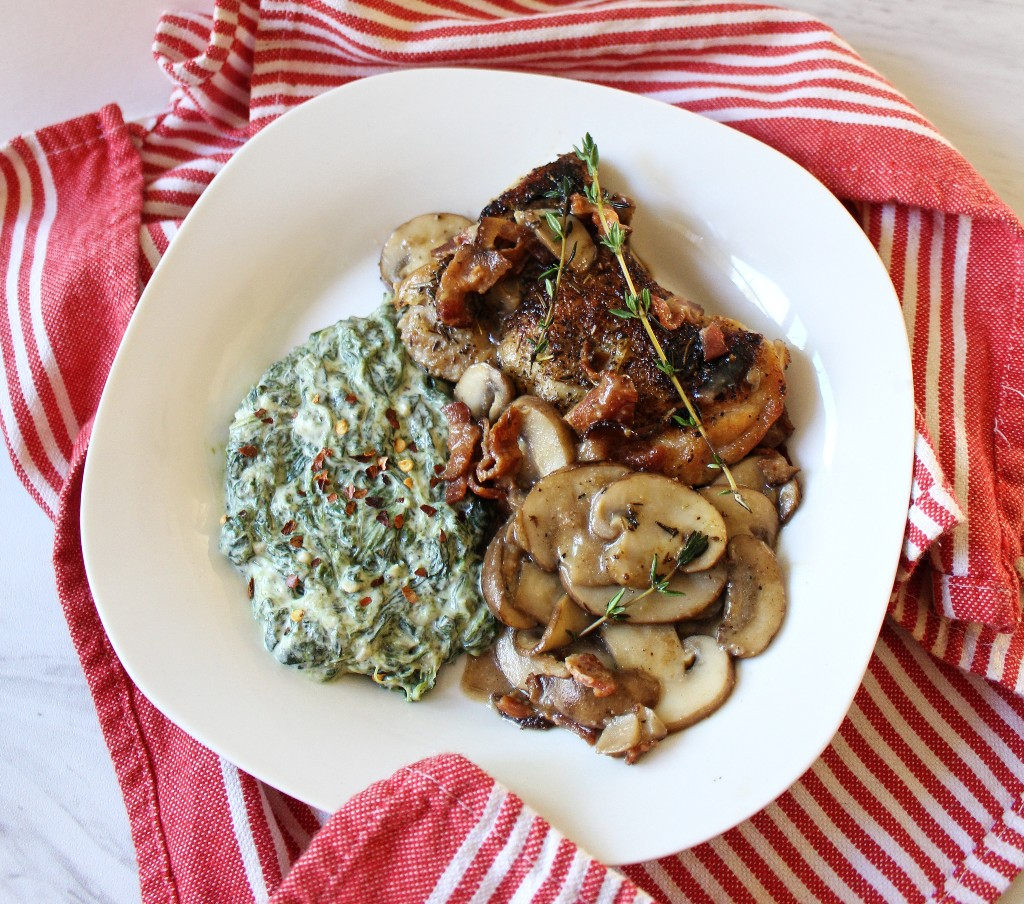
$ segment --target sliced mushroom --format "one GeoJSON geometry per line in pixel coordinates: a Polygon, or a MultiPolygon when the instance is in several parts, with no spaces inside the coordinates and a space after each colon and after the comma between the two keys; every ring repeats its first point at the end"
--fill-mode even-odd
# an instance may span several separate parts
{"type": "Polygon", "coordinates": [[[764,542],[750,535],[741,535],[730,539],[728,546],[729,578],[724,599],[724,615],[717,633],[718,642],[724,650],[739,658],[748,658],[759,654],[767,647],[782,625],[787,606],[782,572],[774,553],[764,542]]]}
{"type": "Polygon", "coordinates": [[[693,724],[720,707],[731,693],[735,679],[731,656],[719,647],[714,638],[703,636],[688,637],[682,643],[673,627],[664,625],[628,625],[616,624],[603,627],[602,635],[617,665],[621,668],[639,669],[660,681],[662,692],[654,711],[669,731],[675,731],[693,724]]]}
{"type": "Polygon", "coordinates": [[[517,629],[525,629],[547,624],[551,619],[554,610],[564,593],[558,576],[544,571],[534,564],[512,538],[511,524],[507,523],[494,536],[486,549],[481,575],[481,588],[486,603],[494,616],[504,624],[517,629]]]}
{"type": "Polygon", "coordinates": [[[738,503],[733,493],[726,491],[720,486],[701,488],[698,492],[719,511],[723,518],[729,538],[743,534],[748,534],[759,538],[771,547],[775,546],[779,525],[779,515],[773,502],[763,493],[749,487],[739,486],[737,491],[744,504],[738,503]]]}
{"type": "MultiPolygon", "coordinates": [[[[539,675],[529,679],[529,698],[538,713],[567,728],[603,729],[614,717],[632,710],[637,703],[653,706],[658,697],[659,687],[656,680],[634,669],[617,673],[618,683],[612,694],[600,697],[573,678],[563,678],[547,675],[539,675]]],[[[590,737],[596,737],[596,731],[590,737]]]]}
{"type": "Polygon", "coordinates": [[[517,610],[527,613],[540,624],[545,625],[551,621],[555,609],[565,595],[561,582],[557,575],[542,570],[526,557],[521,555],[518,573],[515,578],[515,587],[512,593],[512,603],[517,610]]]}
{"type": "Polygon", "coordinates": [[[515,387],[508,376],[490,364],[481,362],[474,364],[467,368],[454,387],[454,398],[466,404],[475,419],[485,418],[494,423],[515,397],[515,387]]]}
{"type": "Polygon", "coordinates": [[[799,506],[802,496],[802,492],[798,479],[794,477],[777,488],[777,503],[780,522],[784,524],[788,522],[799,506]]]}
{"type": "Polygon", "coordinates": [[[593,620],[591,616],[577,605],[568,594],[563,594],[556,604],[539,642],[534,649],[533,653],[543,653],[569,645],[593,620]]]}
{"type": "MultiPolygon", "coordinates": [[[[566,237],[565,258],[568,266],[578,277],[586,274],[596,260],[597,250],[592,238],[584,223],[575,216],[570,214],[564,218],[566,237]]],[[[514,215],[517,222],[529,226],[541,241],[558,259],[562,254],[562,240],[552,228],[548,218],[554,217],[560,224],[563,218],[559,211],[551,209],[531,209],[529,210],[517,210],[514,215]]]]}
{"type": "Polygon", "coordinates": [[[652,709],[638,704],[631,712],[613,718],[603,730],[595,745],[595,752],[611,756],[625,756],[632,761],[631,754],[644,752],[667,735],[667,729],[652,709]]]}
{"type": "MultiPolygon", "coordinates": [[[[799,504],[801,497],[801,490],[796,475],[800,469],[793,465],[777,450],[760,447],[751,454],[736,464],[730,466],[730,471],[737,484],[759,490],[776,506],[780,524],[786,523],[792,516],[799,504]]],[[[714,481],[712,486],[719,487],[727,485],[727,477],[723,474],[714,481]]]]}
{"type": "Polygon", "coordinates": [[[538,623],[537,619],[516,608],[513,603],[511,580],[514,576],[513,565],[518,565],[514,555],[509,555],[509,544],[506,537],[506,528],[502,527],[495,535],[486,548],[481,574],[481,591],[487,605],[494,617],[511,628],[524,629],[535,627],[538,623]]]}
{"type": "Polygon", "coordinates": [[[500,670],[512,687],[523,690],[527,689],[527,682],[530,677],[539,675],[567,679],[572,678],[564,663],[549,654],[534,654],[540,635],[534,631],[519,631],[507,627],[495,643],[495,660],[500,670]]]}
{"type": "Polygon", "coordinates": [[[524,456],[516,480],[521,486],[530,487],[543,477],[576,461],[575,434],[553,406],[533,395],[522,395],[509,406],[518,410],[521,416],[521,423],[519,445],[524,456]]]}
{"type": "Polygon", "coordinates": [[[402,280],[429,262],[433,251],[470,226],[473,222],[458,214],[438,212],[419,215],[397,227],[383,246],[379,264],[382,278],[394,291],[402,280]]]}
{"type": "Polygon", "coordinates": [[[536,483],[513,519],[513,541],[528,553],[538,566],[547,571],[555,571],[563,561],[572,562],[570,569],[572,579],[578,583],[607,584],[610,580],[600,569],[604,542],[591,537],[589,531],[590,500],[600,490],[612,482],[630,473],[629,468],[613,463],[605,462],[570,466],[547,475],[536,483]]]}
{"type": "Polygon", "coordinates": [[[574,584],[563,573],[562,582],[570,596],[591,615],[604,616],[609,601],[621,590],[625,590],[619,604],[625,607],[629,622],[636,624],[666,623],[701,617],[718,600],[727,581],[728,570],[724,562],[720,562],[708,569],[690,574],[677,573],[669,580],[668,593],[650,593],[636,601],[645,591],[611,585],[594,587],[574,584]]]}
{"type": "Polygon", "coordinates": [[[642,588],[649,585],[652,562],[656,558],[658,563],[672,563],[678,558],[687,540],[696,533],[704,534],[708,541],[706,550],[680,568],[685,572],[704,570],[717,562],[724,552],[727,535],[723,519],[716,509],[695,491],[665,476],[647,473],[634,473],[610,485],[595,498],[591,512],[590,529],[597,537],[610,542],[604,555],[605,570],[614,583],[627,587],[642,588]]]}

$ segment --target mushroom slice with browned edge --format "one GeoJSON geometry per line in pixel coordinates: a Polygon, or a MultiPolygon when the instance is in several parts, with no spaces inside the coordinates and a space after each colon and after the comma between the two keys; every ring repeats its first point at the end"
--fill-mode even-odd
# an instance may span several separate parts
{"type": "Polygon", "coordinates": [[[639,670],[657,679],[661,685],[661,695],[653,710],[670,732],[690,726],[718,709],[731,693],[735,679],[732,659],[710,636],[693,636],[681,641],[674,628],[667,625],[652,625],[606,624],[602,630],[602,636],[618,668],[639,670]]]}
{"type": "Polygon", "coordinates": [[[576,459],[576,437],[572,430],[553,406],[535,396],[525,395],[515,399],[509,407],[518,411],[520,418],[520,433],[518,443],[523,457],[515,480],[521,487],[530,488],[540,479],[557,470],[574,463],[576,459]]]}
{"type": "MultiPolygon", "coordinates": [[[[797,475],[799,468],[791,464],[778,450],[760,448],[729,468],[734,481],[742,487],[750,487],[763,493],[777,508],[779,522],[784,525],[797,509],[801,499],[801,490],[797,475]]],[[[723,474],[714,481],[712,486],[724,491],[729,479],[723,474]]]]}
{"type": "Polygon", "coordinates": [[[567,679],[571,677],[569,671],[563,662],[547,653],[534,653],[540,636],[536,631],[520,631],[507,627],[499,636],[494,648],[495,660],[499,669],[513,688],[523,690],[527,689],[527,681],[531,676],[540,675],[567,679]]]}
{"type": "Polygon", "coordinates": [[[728,697],[735,681],[732,659],[711,637],[693,636],[681,642],[675,629],[668,625],[606,625],[600,633],[619,669],[635,669],[657,679],[662,687],[662,693],[653,711],[669,731],[678,731],[712,714],[728,697]]]}
{"type": "Polygon", "coordinates": [[[698,489],[699,493],[718,510],[724,520],[728,537],[732,538],[741,534],[748,534],[763,540],[769,547],[774,547],[777,538],[780,518],[775,505],[764,493],[749,487],[739,486],[735,493],[724,491],[719,485],[698,489]],[[736,498],[737,494],[742,500],[742,505],[736,498]]]}
{"type": "Polygon", "coordinates": [[[741,535],[730,539],[728,547],[729,578],[724,599],[724,615],[717,632],[718,642],[724,650],[739,658],[747,658],[758,655],[769,645],[781,626],[786,612],[787,604],[782,572],[774,552],[762,541],[750,535],[741,535]]]}
{"type": "Polygon", "coordinates": [[[577,605],[568,594],[563,594],[556,604],[539,642],[534,649],[534,653],[542,653],[568,646],[585,630],[592,621],[591,616],[577,605]]]}
{"type": "Polygon", "coordinates": [[[701,535],[708,541],[704,551],[678,567],[683,572],[701,571],[716,563],[724,552],[727,537],[725,524],[719,512],[697,492],[668,477],[649,473],[633,473],[609,485],[595,499],[591,510],[590,527],[593,534],[608,543],[603,559],[605,572],[614,584],[641,589],[649,584],[652,561],[670,571],[690,537],[701,535]]]}
{"type": "Polygon", "coordinates": [[[601,556],[605,542],[591,536],[589,530],[590,501],[597,492],[612,482],[630,473],[629,468],[613,463],[592,463],[566,467],[543,477],[534,486],[513,518],[513,537],[515,542],[530,555],[535,563],[544,570],[553,572],[562,564],[569,565],[574,580],[596,584],[608,584],[610,579],[601,570],[601,556]]]}
{"type": "Polygon", "coordinates": [[[507,527],[503,526],[492,538],[485,552],[481,574],[481,591],[487,605],[494,617],[511,628],[524,629],[535,627],[538,621],[528,614],[519,610],[513,605],[510,584],[511,580],[515,578],[513,557],[507,555],[508,547],[506,540],[507,527]]]}
{"type": "Polygon", "coordinates": [[[802,492],[800,484],[795,476],[777,488],[777,503],[780,522],[784,524],[789,521],[799,506],[802,498],[802,492]]]}
{"type": "Polygon", "coordinates": [[[494,616],[504,624],[513,628],[524,629],[549,623],[556,605],[564,594],[559,577],[537,567],[511,537],[511,526],[508,522],[498,530],[487,547],[481,574],[481,588],[486,603],[494,616]]]}
{"type": "Polygon", "coordinates": [[[383,246],[379,264],[381,277],[394,291],[404,279],[430,262],[434,249],[438,248],[472,225],[472,221],[458,214],[439,212],[419,215],[397,227],[383,246]]]}

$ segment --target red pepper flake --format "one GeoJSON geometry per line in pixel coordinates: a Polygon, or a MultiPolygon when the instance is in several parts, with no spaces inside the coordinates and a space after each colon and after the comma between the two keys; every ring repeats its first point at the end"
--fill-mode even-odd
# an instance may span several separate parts
{"type": "Polygon", "coordinates": [[[286,585],[291,589],[297,589],[301,588],[301,582],[299,577],[295,574],[291,574],[286,577],[286,585]]]}
{"type": "Polygon", "coordinates": [[[404,524],[404,515],[399,514],[394,517],[393,525],[396,530],[400,530],[404,524]]]}
{"type": "Polygon", "coordinates": [[[392,407],[385,410],[385,416],[389,424],[394,431],[398,430],[400,425],[399,424],[397,413],[392,407]]]}
{"type": "Polygon", "coordinates": [[[358,397],[351,393],[348,393],[345,398],[346,402],[350,404],[354,404],[358,401],[358,397]]]}
{"type": "Polygon", "coordinates": [[[407,448],[414,453],[418,453],[419,451],[417,444],[413,441],[410,441],[407,448]]]}
{"type": "Polygon", "coordinates": [[[428,482],[430,488],[433,489],[437,487],[441,483],[440,479],[436,477],[432,477],[428,482]]]}
{"type": "Polygon", "coordinates": [[[327,449],[321,449],[312,460],[310,470],[314,472],[319,472],[323,470],[325,457],[327,456],[327,449]]]}
{"type": "Polygon", "coordinates": [[[372,602],[372,597],[368,596],[359,599],[359,605],[364,607],[368,605],[372,602]]]}
{"type": "Polygon", "coordinates": [[[297,493],[300,497],[304,498],[307,496],[307,492],[300,488],[298,490],[297,488],[297,493]]]}
{"type": "Polygon", "coordinates": [[[402,594],[406,597],[407,601],[411,603],[415,603],[418,601],[418,597],[414,590],[410,586],[406,586],[402,588],[402,594]]]}
{"type": "Polygon", "coordinates": [[[416,569],[414,573],[418,576],[422,578],[427,576],[427,571],[422,565],[416,569]]]}
{"type": "Polygon", "coordinates": [[[437,509],[427,504],[420,505],[420,510],[430,517],[434,517],[437,513],[437,509]]]}
{"type": "Polygon", "coordinates": [[[371,588],[376,588],[381,586],[385,583],[385,579],[383,576],[379,576],[370,583],[371,588]]]}
{"type": "Polygon", "coordinates": [[[445,531],[441,530],[439,534],[439,538],[442,543],[448,542],[447,541],[447,535],[445,531]]]}
{"type": "Polygon", "coordinates": [[[386,527],[390,526],[390,520],[387,511],[380,511],[376,517],[376,520],[384,526],[386,527]]]}
{"type": "Polygon", "coordinates": [[[385,503],[382,497],[376,496],[367,496],[365,499],[365,503],[370,506],[379,509],[383,508],[385,503]]]}
{"type": "Polygon", "coordinates": [[[327,495],[326,499],[329,504],[333,504],[338,501],[339,497],[336,492],[332,492],[327,495]]]}
{"type": "Polygon", "coordinates": [[[319,557],[314,557],[310,563],[310,566],[314,568],[318,566],[322,563],[322,559],[319,557]]]}
{"type": "Polygon", "coordinates": [[[444,472],[445,468],[444,464],[434,464],[433,470],[435,474],[440,474],[444,472]]]}
{"type": "Polygon", "coordinates": [[[239,447],[238,452],[245,457],[252,458],[258,454],[258,450],[256,446],[249,444],[239,447]]]}
{"type": "Polygon", "coordinates": [[[353,498],[358,499],[362,499],[367,496],[369,490],[365,489],[357,489],[354,491],[353,498]]]}
{"type": "Polygon", "coordinates": [[[297,548],[301,548],[303,545],[303,535],[294,535],[289,541],[290,546],[297,548]]]}
{"type": "Polygon", "coordinates": [[[386,474],[382,474],[380,480],[381,478],[382,483],[386,485],[390,485],[391,481],[390,477],[386,474]]]}
{"type": "Polygon", "coordinates": [[[248,598],[251,600],[254,596],[254,579],[250,578],[247,586],[248,598]]]}
{"type": "Polygon", "coordinates": [[[376,479],[379,474],[381,469],[376,465],[372,465],[364,471],[371,480],[376,479]]]}
{"type": "Polygon", "coordinates": [[[262,419],[262,423],[269,425],[272,425],[274,422],[273,418],[270,417],[266,417],[262,419]]]}
{"type": "Polygon", "coordinates": [[[389,461],[388,456],[382,456],[377,459],[377,464],[381,471],[387,471],[388,461],[389,461]]]}
{"type": "Polygon", "coordinates": [[[266,416],[267,412],[265,408],[261,407],[253,411],[253,416],[260,419],[266,416]]]}
{"type": "Polygon", "coordinates": [[[372,454],[365,453],[361,453],[350,456],[353,460],[362,463],[366,463],[372,460],[373,456],[372,454]]]}
{"type": "Polygon", "coordinates": [[[351,516],[355,513],[356,505],[354,501],[349,501],[346,505],[345,509],[345,513],[347,516],[351,516]]]}
{"type": "Polygon", "coordinates": [[[287,535],[292,533],[296,530],[297,526],[296,521],[290,519],[281,527],[281,533],[287,535]]]}

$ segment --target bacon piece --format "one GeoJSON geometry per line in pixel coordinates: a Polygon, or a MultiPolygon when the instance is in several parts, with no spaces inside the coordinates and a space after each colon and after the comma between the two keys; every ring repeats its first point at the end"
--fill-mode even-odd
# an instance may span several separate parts
{"type": "Polygon", "coordinates": [[[701,331],[701,336],[705,361],[710,361],[723,356],[728,352],[724,334],[720,324],[715,321],[711,321],[701,331]]]}
{"type": "Polygon", "coordinates": [[[522,413],[520,409],[510,407],[505,410],[495,423],[484,431],[481,445],[482,455],[476,469],[476,478],[479,483],[513,477],[519,469],[522,459],[522,453],[518,444],[522,426],[522,413]]]}
{"type": "Polygon", "coordinates": [[[533,236],[529,229],[507,219],[490,217],[481,219],[474,241],[459,246],[442,274],[436,295],[436,310],[438,319],[445,325],[451,327],[468,327],[476,322],[467,297],[472,293],[480,294],[487,291],[523,261],[533,236]]]}
{"type": "Polygon", "coordinates": [[[579,460],[584,461],[615,461],[637,471],[654,472],[663,472],[667,461],[667,453],[665,449],[652,444],[650,440],[634,435],[630,437],[621,425],[602,423],[588,430],[579,448],[579,460]]]}
{"type": "Polygon", "coordinates": [[[451,504],[464,498],[469,486],[469,477],[473,469],[479,443],[481,439],[481,430],[473,421],[470,409],[462,402],[454,401],[443,407],[442,411],[449,423],[448,447],[449,455],[447,466],[440,476],[447,482],[446,493],[446,502],[451,504]]]}
{"type": "Polygon", "coordinates": [[[599,383],[590,390],[565,416],[566,422],[582,437],[588,429],[601,422],[614,422],[627,427],[632,425],[638,396],[637,390],[629,376],[608,372],[603,372],[599,383]]]}
{"type": "Polygon", "coordinates": [[[505,488],[485,485],[480,484],[471,474],[468,479],[468,489],[476,495],[485,499],[498,500],[507,498],[508,492],[505,488]]]}
{"type": "Polygon", "coordinates": [[[652,293],[651,300],[651,308],[660,325],[667,330],[676,330],[685,323],[699,323],[703,316],[703,310],[700,305],[676,295],[670,294],[665,297],[652,293]]]}
{"type": "MultiPolygon", "coordinates": [[[[621,194],[606,195],[604,209],[609,228],[614,223],[618,223],[624,230],[628,230],[635,208],[633,200],[621,194]]],[[[570,209],[572,214],[580,218],[589,217],[599,235],[603,234],[604,230],[596,205],[583,194],[575,193],[570,198],[570,209]]]]}
{"type": "Polygon", "coordinates": [[[592,690],[595,697],[601,698],[610,696],[616,692],[618,686],[615,676],[601,661],[597,656],[591,653],[579,653],[568,656],[565,660],[565,665],[577,683],[592,690]]]}

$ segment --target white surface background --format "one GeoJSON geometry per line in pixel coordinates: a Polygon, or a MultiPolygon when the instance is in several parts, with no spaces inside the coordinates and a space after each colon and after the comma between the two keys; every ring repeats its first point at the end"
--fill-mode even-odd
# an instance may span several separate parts
{"type": "MultiPolygon", "coordinates": [[[[60,611],[49,561],[53,527],[27,496],[8,463],[0,464],[0,737],[0,901],[67,901],[130,902],[139,899],[134,857],[122,801],[86,687],[60,611]]],[[[1024,53],[1024,4],[1016,0],[845,0],[803,0],[786,4],[820,16],[912,100],[965,155],[1018,214],[1024,217],[1024,177],[1020,163],[1024,137],[1024,53]]],[[[36,0],[0,0],[0,140],[116,102],[130,120],[162,110],[171,89],[149,53],[157,17],[171,5],[161,0],[36,0]]],[[[1004,902],[1024,902],[1024,880],[1017,880],[1004,902]]],[[[174,8],[208,9],[213,3],[184,0],[174,8]]]]}

